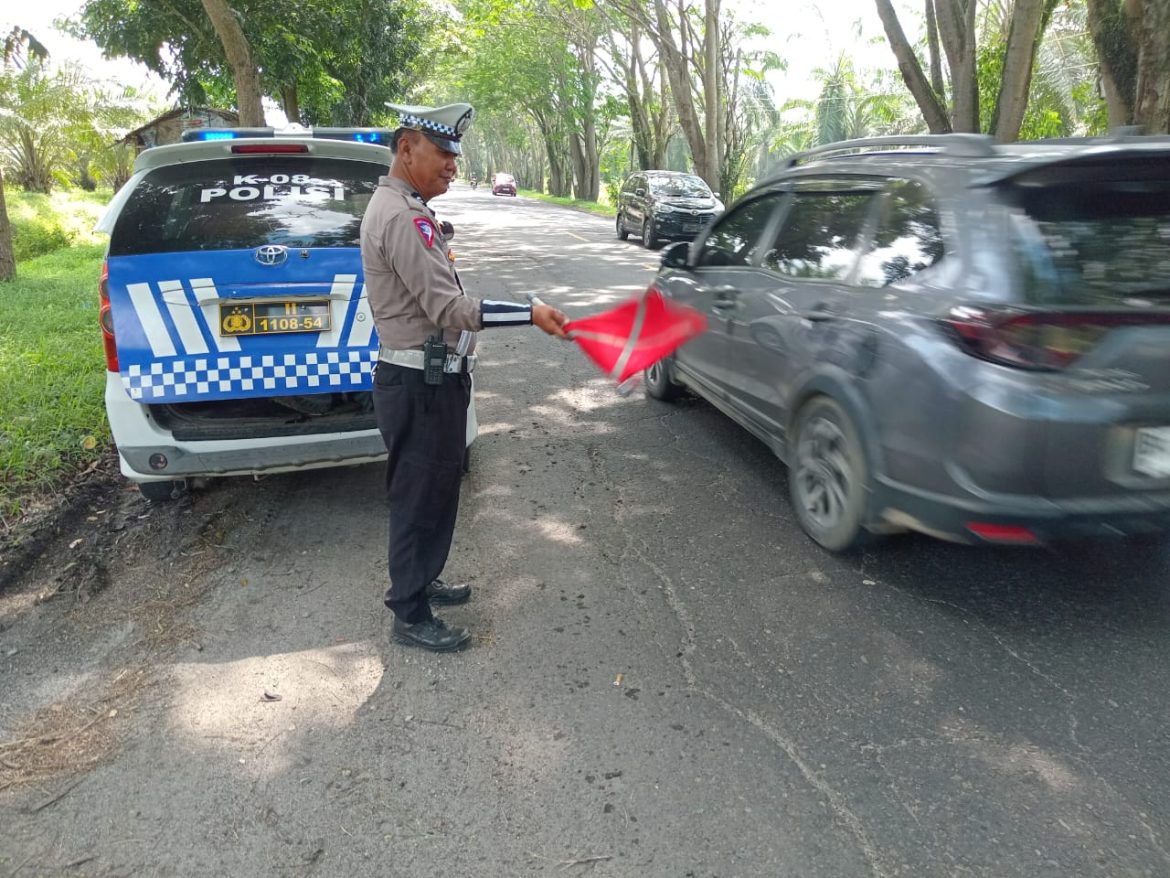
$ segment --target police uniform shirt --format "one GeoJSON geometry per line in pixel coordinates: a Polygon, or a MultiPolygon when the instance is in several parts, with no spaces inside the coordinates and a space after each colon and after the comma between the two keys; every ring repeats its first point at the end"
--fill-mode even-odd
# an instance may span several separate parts
{"type": "MultiPolygon", "coordinates": [[[[448,255],[447,244],[434,214],[406,182],[394,177],[382,176],[366,210],[360,229],[361,251],[365,287],[381,346],[393,350],[420,349],[428,337],[437,334],[442,326],[444,340],[454,349],[462,330],[476,331],[496,326],[531,324],[531,306],[473,298],[465,294],[448,255]]],[[[467,353],[474,351],[474,335],[467,353]]]]}

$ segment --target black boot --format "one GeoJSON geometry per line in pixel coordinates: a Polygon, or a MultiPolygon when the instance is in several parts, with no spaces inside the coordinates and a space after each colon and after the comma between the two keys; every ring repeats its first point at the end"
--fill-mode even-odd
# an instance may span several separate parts
{"type": "Polygon", "coordinates": [[[467,584],[447,584],[440,579],[436,579],[427,586],[425,592],[427,598],[432,604],[451,605],[466,603],[471,595],[471,586],[467,584]]]}
{"type": "Polygon", "coordinates": [[[443,652],[463,649],[470,641],[471,633],[463,627],[449,627],[440,619],[434,618],[411,624],[395,618],[392,627],[392,635],[394,640],[400,643],[418,646],[432,651],[443,652]]]}

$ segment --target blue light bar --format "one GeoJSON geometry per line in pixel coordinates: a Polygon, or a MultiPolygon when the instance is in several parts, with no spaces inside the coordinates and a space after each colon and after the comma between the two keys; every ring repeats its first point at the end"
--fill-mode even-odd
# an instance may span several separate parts
{"type": "Polygon", "coordinates": [[[358,142],[385,145],[389,144],[393,129],[370,128],[313,128],[312,133],[313,138],[341,140],[350,140],[358,142]]]}
{"type": "Polygon", "coordinates": [[[299,129],[295,132],[289,131],[278,132],[272,128],[193,129],[182,132],[181,139],[184,142],[229,140],[240,138],[269,138],[279,136],[311,136],[318,139],[345,140],[380,145],[389,145],[394,129],[384,128],[326,128],[299,129]]]}
{"type": "Polygon", "coordinates": [[[214,141],[253,137],[273,137],[275,132],[272,127],[260,128],[208,129],[193,129],[181,132],[181,142],[214,141]]]}

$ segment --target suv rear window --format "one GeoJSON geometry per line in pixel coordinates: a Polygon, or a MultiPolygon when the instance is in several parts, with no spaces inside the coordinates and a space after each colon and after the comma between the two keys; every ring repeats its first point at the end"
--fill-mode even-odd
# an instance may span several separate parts
{"type": "Polygon", "coordinates": [[[320,247],[358,247],[361,218],[386,166],[374,163],[322,158],[278,157],[224,159],[180,164],[154,170],[139,183],[119,215],[112,232],[109,254],[115,256],[171,252],[254,248],[269,243],[297,248],[320,247]]]}
{"type": "Polygon", "coordinates": [[[1016,209],[1013,219],[1014,249],[1022,265],[1026,298],[1035,303],[1069,305],[1123,305],[1127,299],[1156,301],[1163,305],[1170,300],[1170,161],[1162,161],[1160,173],[1149,173],[1151,165],[1145,163],[1131,176],[1118,167],[1112,168],[1114,179],[1057,178],[1035,185],[1010,185],[1004,192],[1016,209]]]}

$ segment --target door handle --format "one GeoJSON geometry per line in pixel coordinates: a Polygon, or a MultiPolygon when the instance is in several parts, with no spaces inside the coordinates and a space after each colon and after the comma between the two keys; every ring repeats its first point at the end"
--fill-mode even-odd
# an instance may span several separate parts
{"type": "Polygon", "coordinates": [[[724,311],[732,309],[736,307],[738,303],[738,289],[732,286],[716,286],[711,289],[713,296],[712,309],[716,311],[724,311]]]}

